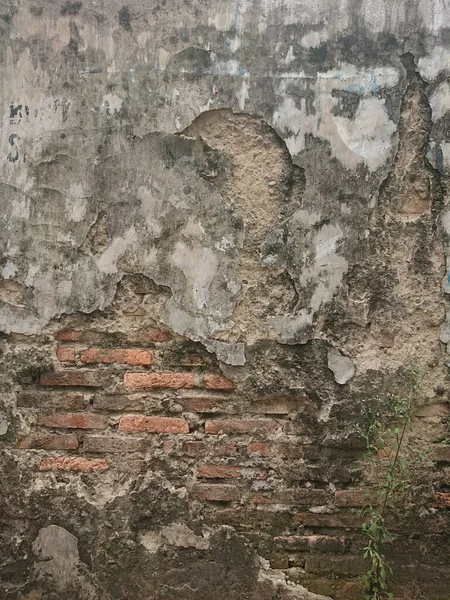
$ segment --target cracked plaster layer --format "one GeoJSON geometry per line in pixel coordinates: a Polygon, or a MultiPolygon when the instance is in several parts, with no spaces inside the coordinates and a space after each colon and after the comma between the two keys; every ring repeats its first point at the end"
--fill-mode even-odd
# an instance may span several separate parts
{"type": "MultiPolygon", "coordinates": [[[[225,363],[244,364],[246,342],[273,337],[284,343],[303,342],[314,336],[315,324],[340,287],[360,239],[364,237],[375,197],[396,153],[400,97],[405,87],[405,74],[398,55],[411,49],[425,78],[436,80],[447,67],[447,52],[438,40],[449,9],[446,3],[391,2],[307,1],[246,2],[203,3],[192,10],[174,1],[143,10],[138,2],[128,4],[129,23],[118,18],[120,4],[82,6],[70,11],[19,3],[2,26],[1,144],[3,159],[0,169],[3,201],[1,238],[3,278],[21,286],[20,304],[3,303],[0,312],[0,327],[7,332],[37,333],[53,317],[76,311],[91,312],[109,305],[124,270],[142,273],[172,290],[161,319],[179,333],[201,341],[225,363]],[[290,214],[276,210],[264,243],[278,237],[279,255],[261,256],[262,267],[270,271],[273,261],[288,274],[299,300],[291,310],[237,340],[233,332],[233,315],[244,295],[238,262],[248,226],[238,204],[229,201],[212,183],[222,167],[218,156],[215,173],[199,168],[199,154],[211,156],[211,150],[193,141],[178,142],[175,136],[204,112],[227,108],[261,117],[285,142],[292,164],[304,169],[306,183],[300,208],[293,205],[290,214]],[[100,254],[85,249],[82,243],[101,212],[105,214],[109,242],[100,254]],[[373,45],[376,35],[390,35],[399,40],[409,32],[411,25],[423,32],[424,46],[416,49],[413,38],[404,46],[373,45]],[[360,198],[354,202],[341,201],[356,193],[360,198]]],[[[443,83],[431,95],[435,120],[447,112],[443,83]]],[[[445,166],[448,143],[440,138],[432,147],[445,166]]]]}

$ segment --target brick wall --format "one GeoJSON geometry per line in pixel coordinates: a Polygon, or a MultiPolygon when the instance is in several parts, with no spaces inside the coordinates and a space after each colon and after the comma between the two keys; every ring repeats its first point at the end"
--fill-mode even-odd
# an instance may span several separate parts
{"type": "MultiPolygon", "coordinates": [[[[17,452],[28,453],[30,466],[44,475],[65,473],[75,477],[87,474],[102,479],[110,470],[138,475],[149,469],[164,470],[168,479],[178,487],[185,487],[191,504],[208,525],[231,524],[276,569],[281,569],[313,591],[347,599],[360,597],[359,578],[365,567],[361,558],[361,508],[369,502],[376,503],[375,481],[362,477],[360,458],[363,451],[356,436],[352,442],[330,440],[307,427],[311,419],[317,421],[312,400],[303,392],[262,396],[244,394],[238,384],[223,373],[210,355],[168,331],[154,328],[135,335],[89,330],[60,329],[51,344],[54,369],[41,373],[39,382],[22,386],[16,397],[17,407],[27,425],[15,446],[17,452]]],[[[444,467],[450,462],[449,448],[437,445],[431,456],[444,467]]],[[[435,511],[449,505],[445,489],[435,496],[435,511]]],[[[430,414],[425,411],[421,418],[429,420],[430,414]]],[[[234,369],[239,380],[239,368],[234,369]]]]}

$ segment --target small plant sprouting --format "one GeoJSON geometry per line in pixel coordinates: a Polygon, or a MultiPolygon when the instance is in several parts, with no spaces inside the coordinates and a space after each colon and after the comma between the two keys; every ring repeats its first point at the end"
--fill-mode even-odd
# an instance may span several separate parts
{"type": "Polygon", "coordinates": [[[363,509],[364,522],[362,526],[362,531],[367,540],[362,555],[371,565],[363,577],[362,582],[364,593],[364,600],[385,600],[392,599],[392,593],[388,591],[389,580],[393,573],[385,558],[383,551],[384,545],[392,541],[392,537],[385,524],[386,513],[390,502],[398,495],[406,492],[408,485],[407,475],[409,450],[405,441],[405,435],[410,424],[414,409],[421,392],[420,384],[422,379],[415,369],[406,369],[401,373],[407,380],[408,389],[405,395],[401,396],[387,394],[384,400],[376,397],[372,408],[364,408],[363,413],[365,424],[360,433],[366,444],[366,456],[375,456],[379,458],[385,474],[377,492],[379,497],[379,503],[376,507],[369,505],[363,509]]]}

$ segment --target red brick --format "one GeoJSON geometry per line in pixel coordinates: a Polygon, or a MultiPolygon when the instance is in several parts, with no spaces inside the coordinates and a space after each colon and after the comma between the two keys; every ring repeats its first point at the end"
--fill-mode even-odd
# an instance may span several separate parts
{"type": "Polygon", "coordinates": [[[131,388],[191,388],[195,386],[194,373],[126,373],[124,376],[124,383],[126,387],[131,388]]]}
{"type": "Polygon", "coordinates": [[[208,389],[223,390],[231,391],[234,390],[234,383],[230,380],[224,376],[212,375],[204,375],[204,387],[208,389]]]}
{"type": "Polygon", "coordinates": [[[239,478],[241,475],[241,470],[239,467],[227,465],[215,465],[205,464],[198,467],[196,475],[198,478],[219,479],[230,479],[239,478]]]}
{"type": "Polygon", "coordinates": [[[40,465],[40,470],[43,471],[57,471],[55,470],[85,472],[100,471],[108,469],[108,464],[106,460],[102,459],[89,459],[78,456],[73,457],[67,457],[47,458],[42,461],[40,465]]]}
{"type": "Polygon", "coordinates": [[[143,451],[145,447],[145,440],[141,438],[137,438],[131,437],[123,438],[115,436],[105,436],[85,435],[83,441],[83,449],[85,452],[100,453],[126,453],[143,451]]]}
{"type": "Polygon", "coordinates": [[[79,445],[77,437],[72,434],[48,434],[46,435],[33,435],[22,439],[17,442],[16,448],[21,449],[34,449],[57,450],[72,450],[77,449],[79,445]]]}
{"type": "Polygon", "coordinates": [[[86,413],[54,413],[52,414],[39,416],[38,424],[46,427],[59,428],[93,429],[105,429],[108,424],[108,419],[106,416],[86,413]]]}
{"type": "Polygon", "coordinates": [[[186,420],[179,418],[148,416],[139,416],[129,415],[121,418],[119,424],[119,431],[146,431],[152,433],[171,433],[178,434],[189,433],[189,425],[186,420]]]}
{"type": "Polygon", "coordinates": [[[450,493],[444,492],[436,492],[433,496],[433,497],[436,502],[435,506],[440,507],[450,507],[450,493]]]}
{"type": "Polygon", "coordinates": [[[66,371],[57,371],[48,373],[41,375],[40,384],[47,386],[71,386],[94,387],[100,387],[103,385],[99,380],[99,373],[95,371],[81,371],[70,370],[66,371]]]}
{"type": "Polygon", "coordinates": [[[83,351],[81,354],[80,361],[86,363],[113,363],[137,365],[149,365],[153,363],[154,359],[154,352],[150,350],[134,349],[103,349],[93,348],[83,351]]]}
{"type": "Polygon", "coordinates": [[[147,336],[149,340],[149,341],[154,342],[160,343],[168,341],[172,337],[170,333],[166,331],[156,328],[152,328],[147,331],[147,336]]]}
{"type": "Polygon", "coordinates": [[[89,398],[86,398],[84,395],[70,392],[63,394],[51,391],[47,391],[43,392],[38,392],[19,394],[17,397],[17,406],[28,408],[41,408],[67,410],[85,410],[89,405],[89,398]]]}
{"type": "Polygon", "coordinates": [[[236,444],[230,443],[219,443],[213,447],[213,453],[217,456],[227,456],[234,455],[237,453],[237,449],[236,444]]]}
{"type": "Polygon", "coordinates": [[[192,412],[198,413],[235,412],[233,409],[233,405],[229,403],[228,399],[224,398],[191,397],[189,398],[184,398],[180,400],[186,410],[192,412]]]}
{"type": "Polygon", "coordinates": [[[307,551],[314,553],[328,553],[339,554],[345,552],[345,540],[341,537],[335,537],[320,535],[312,535],[310,536],[282,536],[274,538],[274,542],[276,546],[284,550],[307,551]]]}
{"type": "Polygon", "coordinates": [[[81,333],[81,332],[70,329],[63,329],[57,332],[55,337],[60,341],[67,342],[76,342],[80,339],[81,333]]]}
{"type": "Polygon", "coordinates": [[[206,451],[206,446],[204,442],[200,441],[186,441],[183,445],[183,453],[191,457],[197,457],[202,454],[206,451]]]}
{"type": "Polygon", "coordinates": [[[295,517],[296,522],[307,527],[329,528],[361,529],[362,521],[360,514],[350,515],[339,514],[337,515],[319,514],[309,513],[298,513],[295,517]]]}
{"type": "Polygon", "coordinates": [[[264,457],[268,457],[272,456],[272,452],[271,448],[268,444],[260,442],[253,442],[248,445],[247,452],[249,456],[254,454],[258,454],[264,457]]]}
{"type": "Polygon", "coordinates": [[[279,490],[273,493],[269,493],[257,492],[252,498],[252,503],[257,504],[268,505],[272,504],[295,505],[322,505],[326,504],[329,498],[329,494],[326,490],[311,488],[299,488],[295,489],[285,489],[279,490]]]}
{"type": "Polygon", "coordinates": [[[75,361],[75,350],[73,347],[59,346],[56,351],[56,355],[59,361],[62,362],[71,362],[75,361]]]}
{"type": "Polygon", "coordinates": [[[335,492],[335,505],[341,507],[363,507],[369,504],[376,505],[380,504],[380,499],[375,492],[370,490],[358,489],[352,490],[339,490],[335,492]]]}
{"type": "Polygon", "coordinates": [[[317,573],[324,574],[324,573],[354,576],[363,574],[367,569],[367,564],[361,556],[349,556],[319,556],[307,557],[305,563],[305,571],[308,573],[317,573]]]}
{"type": "Polygon", "coordinates": [[[206,501],[229,502],[239,501],[240,497],[239,489],[235,485],[219,484],[199,484],[193,486],[191,493],[192,497],[201,501],[206,501]]]}
{"type": "Polygon", "coordinates": [[[235,433],[267,433],[275,431],[278,427],[278,425],[276,421],[268,419],[250,420],[240,419],[224,419],[220,420],[207,420],[205,423],[205,432],[209,434],[224,433],[232,434],[235,433]]]}

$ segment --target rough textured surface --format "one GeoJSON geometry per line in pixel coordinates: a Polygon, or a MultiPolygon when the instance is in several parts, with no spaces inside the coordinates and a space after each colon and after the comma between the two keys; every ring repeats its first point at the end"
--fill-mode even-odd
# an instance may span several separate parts
{"type": "Polygon", "coordinates": [[[363,450],[358,434],[362,408],[384,394],[403,392],[400,370],[413,363],[424,373],[422,403],[408,434],[411,444],[428,455],[414,473],[414,501],[394,528],[395,544],[388,552],[396,574],[397,597],[449,600],[449,370],[445,363],[450,342],[450,218],[446,196],[450,160],[449,3],[445,0],[184,0],[76,1],[0,0],[0,332],[0,469],[0,597],[14,600],[213,599],[240,600],[359,599],[362,549],[360,507],[376,497],[377,473],[362,461],[363,450]]]}

